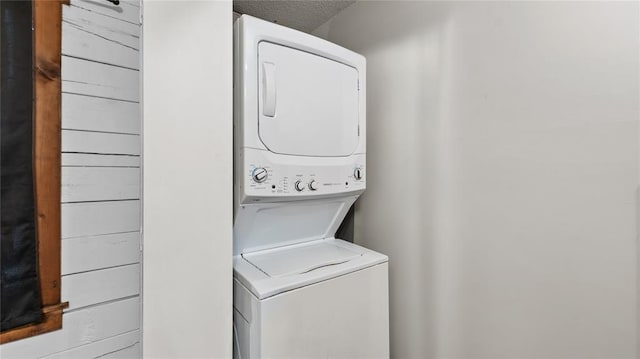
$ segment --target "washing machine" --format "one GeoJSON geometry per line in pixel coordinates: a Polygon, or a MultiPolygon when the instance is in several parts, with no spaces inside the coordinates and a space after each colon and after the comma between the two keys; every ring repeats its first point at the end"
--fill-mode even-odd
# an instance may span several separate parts
{"type": "Polygon", "coordinates": [[[389,354],[388,259],[385,255],[336,238],[335,234],[350,207],[366,189],[366,62],[363,56],[325,40],[243,14],[234,25],[234,309],[234,357],[243,358],[387,358],[389,354]]]}

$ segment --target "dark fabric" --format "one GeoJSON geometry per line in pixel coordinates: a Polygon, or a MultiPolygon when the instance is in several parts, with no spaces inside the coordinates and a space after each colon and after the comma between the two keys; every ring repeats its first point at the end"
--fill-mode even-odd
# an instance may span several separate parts
{"type": "Polygon", "coordinates": [[[42,320],[41,307],[41,299],[37,274],[37,248],[35,228],[32,140],[33,125],[32,34],[32,12],[31,1],[9,1],[1,0],[0,5],[1,58],[0,67],[0,210],[1,234],[0,261],[1,273],[0,283],[1,331],[32,323],[37,323],[42,320]]]}

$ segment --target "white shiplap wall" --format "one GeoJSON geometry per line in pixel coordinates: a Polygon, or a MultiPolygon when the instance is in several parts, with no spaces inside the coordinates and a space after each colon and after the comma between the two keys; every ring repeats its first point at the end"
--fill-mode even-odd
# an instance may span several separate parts
{"type": "Polygon", "coordinates": [[[117,7],[105,0],[71,0],[70,6],[63,6],[62,43],[62,272],[62,299],[70,304],[63,316],[63,329],[58,331],[2,345],[0,351],[1,358],[136,358],[140,357],[140,138],[141,129],[139,68],[140,64],[140,3],[136,0],[122,0],[117,7]]]}

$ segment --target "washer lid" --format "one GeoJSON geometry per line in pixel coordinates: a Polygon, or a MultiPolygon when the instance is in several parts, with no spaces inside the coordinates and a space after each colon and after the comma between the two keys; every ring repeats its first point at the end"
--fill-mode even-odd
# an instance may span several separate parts
{"type": "Polygon", "coordinates": [[[387,256],[342,240],[330,238],[284,246],[276,248],[238,255],[234,257],[234,275],[236,282],[246,288],[259,299],[265,299],[292,290],[371,267],[388,261],[387,256]]]}
{"type": "Polygon", "coordinates": [[[310,244],[305,244],[298,246],[284,247],[241,255],[245,259],[270,277],[281,277],[296,274],[306,273],[322,267],[344,263],[362,255],[362,253],[335,245],[335,242],[324,241],[316,242],[315,241],[310,244]]]}

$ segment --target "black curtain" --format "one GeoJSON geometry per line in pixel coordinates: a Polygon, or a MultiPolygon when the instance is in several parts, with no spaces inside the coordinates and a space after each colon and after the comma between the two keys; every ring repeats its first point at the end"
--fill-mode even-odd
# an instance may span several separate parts
{"type": "Polygon", "coordinates": [[[33,74],[32,5],[31,1],[11,1],[1,0],[0,5],[1,60],[0,65],[0,182],[1,262],[0,295],[1,319],[0,330],[5,330],[41,321],[41,299],[39,287],[37,267],[37,244],[36,240],[33,171],[33,74]]]}

